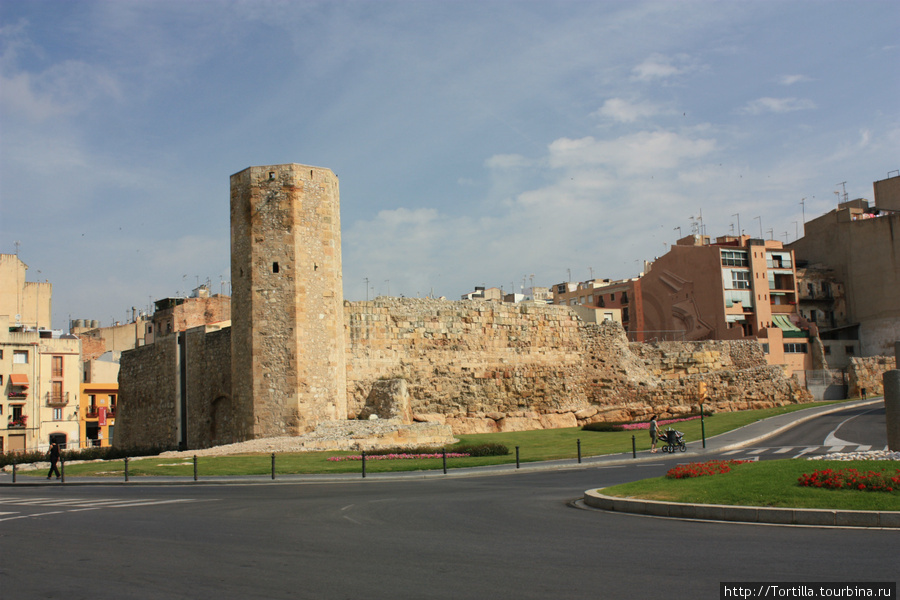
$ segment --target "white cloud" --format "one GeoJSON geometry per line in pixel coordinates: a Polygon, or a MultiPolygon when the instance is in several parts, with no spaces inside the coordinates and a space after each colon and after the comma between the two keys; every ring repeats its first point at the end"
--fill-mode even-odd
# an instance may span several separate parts
{"type": "Polygon", "coordinates": [[[691,72],[698,68],[689,55],[685,54],[679,54],[672,56],[666,56],[658,53],[654,53],[637,66],[632,69],[633,78],[639,81],[647,82],[661,79],[665,79],[691,72]]]}
{"type": "Polygon", "coordinates": [[[712,139],[694,139],[668,131],[647,132],[643,131],[611,140],[598,140],[591,136],[578,139],[560,138],[549,145],[549,164],[555,168],[571,169],[589,165],[615,168],[619,174],[627,175],[677,167],[683,160],[705,156],[715,149],[717,143],[712,139]]]}
{"type": "Polygon", "coordinates": [[[602,107],[595,112],[594,115],[606,117],[622,123],[630,123],[642,119],[655,116],[661,113],[662,109],[658,106],[649,102],[632,102],[619,98],[612,98],[605,101],[602,107]]]}
{"type": "Polygon", "coordinates": [[[784,75],[779,79],[779,83],[783,85],[788,86],[793,85],[797,83],[803,83],[812,81],[812,78],[804,75],[784,75]]]}
{"type": "Polygon", "coordinates": [[[780,98],[764,97],[749,102],[738,111],[742,114],[757,115],[765,113],[784,113],[805,110],[811,110],[816,108],[815,103],[807,99],[800,99],[792,97],[788,98],[780,98]]]}

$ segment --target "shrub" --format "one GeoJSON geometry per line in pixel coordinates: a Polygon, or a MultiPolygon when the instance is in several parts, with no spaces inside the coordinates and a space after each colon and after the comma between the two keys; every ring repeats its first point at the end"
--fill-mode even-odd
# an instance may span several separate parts
{"type": "Polygon", "coordinates": [[[484,443],[482,444],[472,444],[455,446],[452,448],[453,452],[464,453],[472,457],[497,456],[504,456],[509,454],[510,452],[507,446],[497,443],[484,443]]]}
{"type": "Polygon", "coordinates": [[[582,431],[608,432],[617,432],[624,431],[624,425],[610,422],[596,422],[592,423],[589,423],[583,426],[582,431]]]}
{"type": "MultiPolygon", "coordinates": [[[[118,460],[126,457],[145,456],[154,456],[169,449],[162,447],[131,448],[125,449],[113,446],[107,447],[92,447],[81,449],[61,451],[61,459],[65,462],[80,460],[118,460]]],[[[23,453],[9,452],[0,454],[0,469],[13,463],[22,464],[48,461],[48,455],[47,451],[31,451],[23,453]]]]}

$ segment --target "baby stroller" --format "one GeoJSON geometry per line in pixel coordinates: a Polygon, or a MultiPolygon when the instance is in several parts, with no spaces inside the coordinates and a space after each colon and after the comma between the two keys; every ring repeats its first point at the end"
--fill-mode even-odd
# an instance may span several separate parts
{"type": "Polygon", "coordinates": [[[662,447],[662,452],[670,452],[674,453],[679,448],[682,452],[686,452],[686,446],[682,432],[668,428],[659,436],[664,445],[662,447]]]}

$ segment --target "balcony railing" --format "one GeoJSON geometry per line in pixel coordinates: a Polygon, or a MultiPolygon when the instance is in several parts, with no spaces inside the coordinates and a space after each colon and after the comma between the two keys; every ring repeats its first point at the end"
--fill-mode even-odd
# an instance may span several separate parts
{"type": "Polygon", "coordinates": [[[8,393],[8,401],[12,403],[21,403],[26,402],[28,397],[27,392],[21,391],[16,391],[8,393]]]}
{"type": "Polygon", "coordinates": [[[47,392],[45,397],[47,406],[56,407],[66,406],[69,401],[69,392],[61,393],[47,392]]]}

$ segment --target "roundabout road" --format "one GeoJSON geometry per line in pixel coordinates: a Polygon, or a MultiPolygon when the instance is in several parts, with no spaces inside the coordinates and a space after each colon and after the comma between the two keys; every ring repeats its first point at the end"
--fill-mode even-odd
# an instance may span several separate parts
{"type": "Polygon", "coordinates": [[[675,463],[697,458],[679,454],[646,462],[565,470],[511,472],[504,475],[393,480],[365,479],[326,484],[280,483],[261,485],[77,486],[0,487],[0,597],[9,600],[40,598],[454,598],[718,598],[720,581],[807,581],[897,581],[898,531],[783,527],[671,520],[577,509],[571,504],[589,489],[662,474],[675,463]]]}

